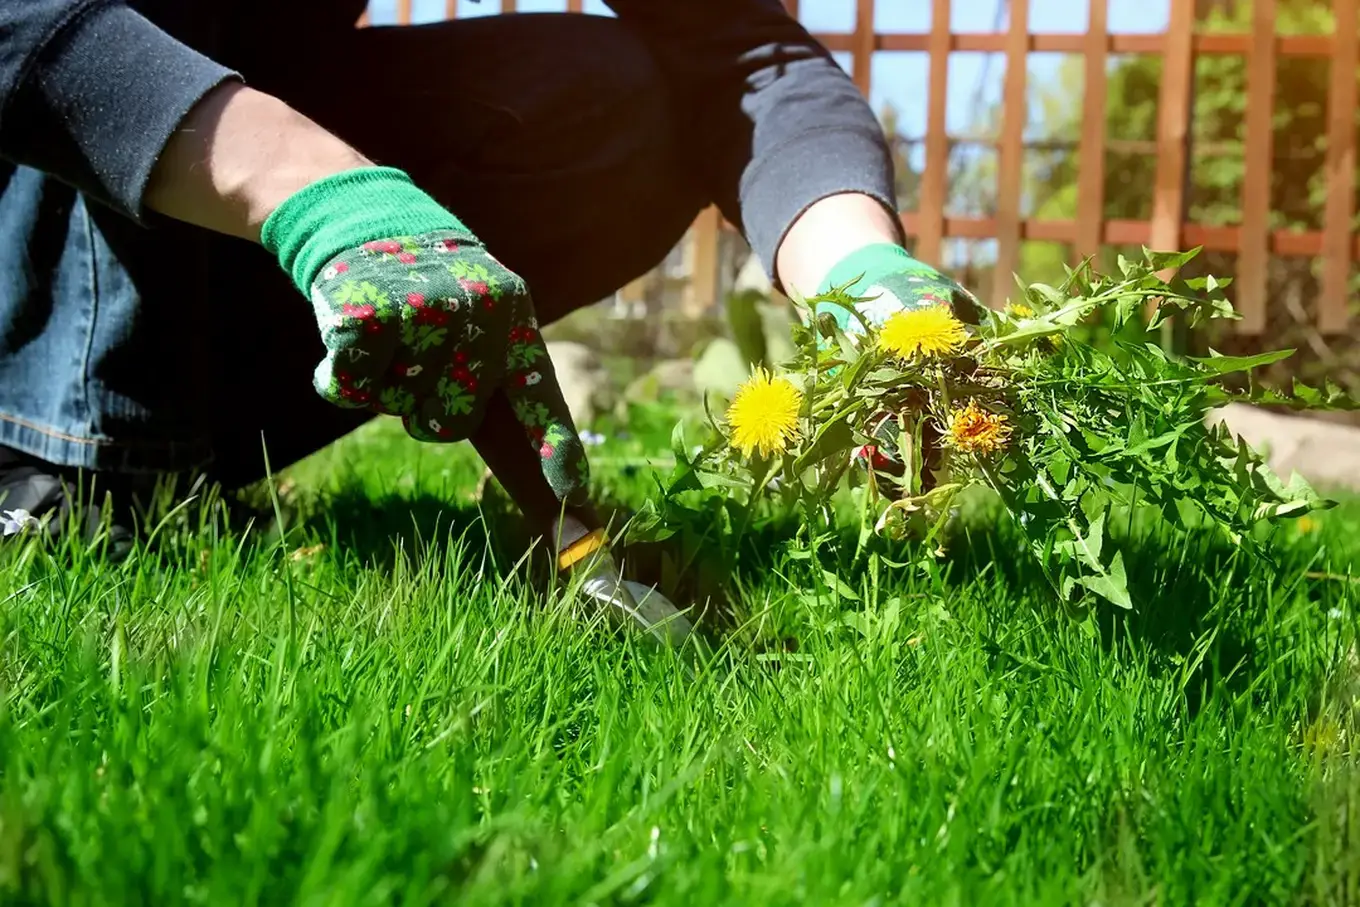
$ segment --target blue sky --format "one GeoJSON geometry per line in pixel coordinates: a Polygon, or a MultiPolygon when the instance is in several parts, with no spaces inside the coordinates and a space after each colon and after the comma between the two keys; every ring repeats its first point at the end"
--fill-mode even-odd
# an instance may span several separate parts
{"type": "MultiPolygon", "coordinates": [[[[871,101],[876,110],[889,102],[899,110],[902,133],[919,136],[925,131],[928,60],[924,54],[879,52],[873,63],[871,101]]],[[[988,65],[985,54],[951,54],[947,122],[951,134],[967,131],[979,92],[985,102],[999,97],[1005,66],[999,56],[988,65]]],[[[1166,28],[1170,0],[1109,0],[1110,31],[1132,33],[1158,32],[1166,28]]],[[[1083,32],[1088,24],[1087,4],[1078,0],[1030,0],[1030,30],[1036,32],[1083,32]]],[[[930,29],[930,0],[877,0],[876,30],[882,32],[924,32],[930,29]]],[[[855,0],[802,0],[802,20],[814,32],[847,32],[853,29],[855,0]]],[[[1002,0],[953,0],[952,27],[955,32],[985,32],[993,30],[1002,0]]],[[[459,17],[494,15],[500,12],[500,0],[459,0],[459,17]]],[[[1030,56],[1029,71],[1036,81],[1052,76],[1060,62],[1060,55],[1040,54],[1030,56]]],[[[413,0],[415,21],[432,21],[443,17],[444,0],[413,0]]],[[[564,11],[566,0],[519,0],[518,8],[524,12],[564,11]]],[[[395,15],[395,0],[372,0],[372,20],[376,23],[392,22],[395,15]]],[[[602,0],[585,0],[586,13],[610,15],[602,0]]],[[[850,67],[849,55],[840,55],[842,66],[850,67]]]]}

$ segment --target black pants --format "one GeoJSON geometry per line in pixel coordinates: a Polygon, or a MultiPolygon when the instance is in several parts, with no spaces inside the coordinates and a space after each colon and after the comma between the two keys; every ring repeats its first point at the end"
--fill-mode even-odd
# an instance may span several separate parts
{"type": "MultiPolygon", "coordinates": [[[[707,201],[686,176],[687,140],[698,127],[673,120],[667,87],[641,44],[612,19],[563,14],[490,17],[413,27],[356,29],[349,48],[308,54],[243,74],[254,88],[279,96],[380,164],[399,167],[468,224],[501,260],[527,279],[543,324],[603,298],[657,264],[675,244],[707,201]]],[[[245,242],[213,238],[210,270],[265,319],[215,319],[214,357],[206,383],[215,419],[211,434],[215,476],[229,486],[263,477],[262,432],[275,470],[319,450],[370,417],[325,403],[311,387],[311,372],[324,353],[310,307],[266,252],[245,242]],[[237,366],[244,351],[255,361],[247,370],[237,366]]]]}

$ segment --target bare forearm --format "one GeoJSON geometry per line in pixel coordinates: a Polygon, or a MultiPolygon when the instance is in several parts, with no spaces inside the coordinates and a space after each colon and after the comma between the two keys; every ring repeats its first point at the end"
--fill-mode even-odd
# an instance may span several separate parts
{"type": "Polygon", "coordinates": [[[776,266],[779,279],[788,292],[804,298],[817,294],[822,282],[835,265],[852,252],[872,244],[902,242],[900,224],[876,199],[857,193],[844,193],[822,199],[807,209],[788,231],[777,253],[776,266]]]}
{"type": "Polygon", "coordinates": [[[331,133],[276,98],[233,82],[211,91],[189,114],[166,146],[153,170],[145,199],[148,208],[169,217],[222,233],[258,242],[260,228],[274,208],[298,190],[323,177],[370,164],[368,160],[331,133]]]}

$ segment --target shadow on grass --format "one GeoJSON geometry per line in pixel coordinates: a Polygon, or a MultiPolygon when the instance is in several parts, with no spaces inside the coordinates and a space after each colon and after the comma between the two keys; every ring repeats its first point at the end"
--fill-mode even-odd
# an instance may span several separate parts
{"type": "MultiPolygon", "coordinates": [[[[466,558],[489,561],[501,576],[524,567],[526,550],[530,582],[543,589],[554,572],[543,540],[536,537],[499,485],[489,482],[479,503],[454,502],[430,493],[374,495],[358,483],[329,492],[322,498],[303,504],[291,528],[305,537],[322,540],[367,566],[389,570],[400,557],[417,556],[443,570],[450,546],[461,545],[466,558]]],[[[660,589],[678,607],[690,610],[702,625],[719,634],[736,620],[729,563],[739,563],[742,575],[755,576],[771,567],[771,554],[797,532],[793,520],[755,528],[744,540],[734,560],[715,544],[687,548],[678,537],[657,542],[618,541],[614,549],[629,579],[660,589]]],[[[620,502],[599,502],[600,513],[614,527],[622,527],[634,513],[620,502]]]]}
{"type": "MultiPolygon", "coordinates": [[[[1245,690],[1264,667],[1254,644],[1263,621],[1272,619],[1265,596],[1246,588],[1244,576],[1259,584],[1260,567],[1207,533],[1182,534],[1153,523],[1111,533],[1124,554],[1130,592],[1138,607],[1129,613],[1107,605],[1096,613],[1101,644],[1112,650],[1130,643],[1151,653],[1149,669],[1155,672],[1180,671],[1212,632],[1213,637],[1184,687],[1193,710],[1215,687],[1230,692],[1245,690]]],[[[491,562],[502,575],[520,568],[534,538],[513,504],[493,481],[479,503],[454,503],[432,494],[374,496],[357,483],[330,493],[297,523],[308,537],[324,539],[368,566],[389,569],[402,555],[428,558],[441,570],[450,545],[461,544],[467,557],[491,562]]],[[[676,537],[655,543],[621,543],[615,548],[630,578],[662,590],[678,607],[691,609],[710,632],[723,633],[743,618],[733,596],[734,579],[758,583],[784,565],[781,552],[799,531],[798,520],[791,518],[754,525],[735,551],[723,550],[717,540],[696,545],[676,537]]],[[[1017,602],[1029,602],[1042,620],[1065,620],[1038,563],[1032,559],[1018,530],[1005,518],[972,520],[959,527],[949,548],[944,582],[959,590],[985,574],[1017,602]]],[[[529,575],[536,585],[546,585],[553,572],[545,547],[537,543],[528,559],[529,575]]],[[[617,528],[632,512],[620,502],[604,502],[600,507],[617,528]]],[[[855,528],[847,527],[827,550],[849,552],[855,549],[855,528]]]]}
{"type": "MultiPolygon", "coordinates": [[[[1256,643],[1266,622],[1280,619],[1268,595],[1263,595],[1261,564],[1252,562],[1249,555],[1207,532],[1184,533],[1150,521],[1110,535],[1123,554],[1133,611],[1097,602],[1094,621],[1102,645],[1111,651],[1129,643],[1150,653],[1149,670],[1155,674],[1184,673],[1182,684],[1192,713],[1215,691],[1237,694],[1249,689],[1269,664],[1256,643]]],[[[1019,531],[1005,519],[966,527],[950,550],[950,582],[961,583],[984,569],[1052,619],[1063,620],[1059,603],[1038,562],[1030,554],[1019,531]]],[[[1278,552],[1280,577],[1301,576],[1303,569],[1288,552],[1278,552]]]]}

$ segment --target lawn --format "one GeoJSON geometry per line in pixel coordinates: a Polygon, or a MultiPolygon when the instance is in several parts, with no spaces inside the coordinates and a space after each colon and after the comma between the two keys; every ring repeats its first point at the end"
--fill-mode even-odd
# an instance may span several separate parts
{"type": "MultiPolygon", "coordinates": [[[[1360,897],[1360,768],[1350,748],[1360,687],[1355,589],[1346,577],[1360,556],[1360,504],[1353,502],[1278,532],[1278,567],[1239,557],[1222,543],[1141,524],[1125,531],[1131,585],[1147,603],[1139,612],[1082,625],[1056,613],[1012,529],[975,514],[955,528],[941,575],[927,580],[891,569],[876,582],[843,571],[840,594],[806,582],[810,568],[784,523],[763,528],[740,552],[736,616],[744,628],[696,660],[581,622],[563,594],[520,565],[519,530],[493,495],[474,503],[479,467],[464,447],[420,446],[377,424],[282,476],[282,505],[296,512],[285,533],[229,526],[211,507],[184,510],[126,563],[10,545],[0,566],[0,904],[856,904],[1271,904],[1348,902],[1360,897]]],[[[602,489],[636,505],[669,448],[666,427],[608,439],[593,458],[602,489]]]]}

